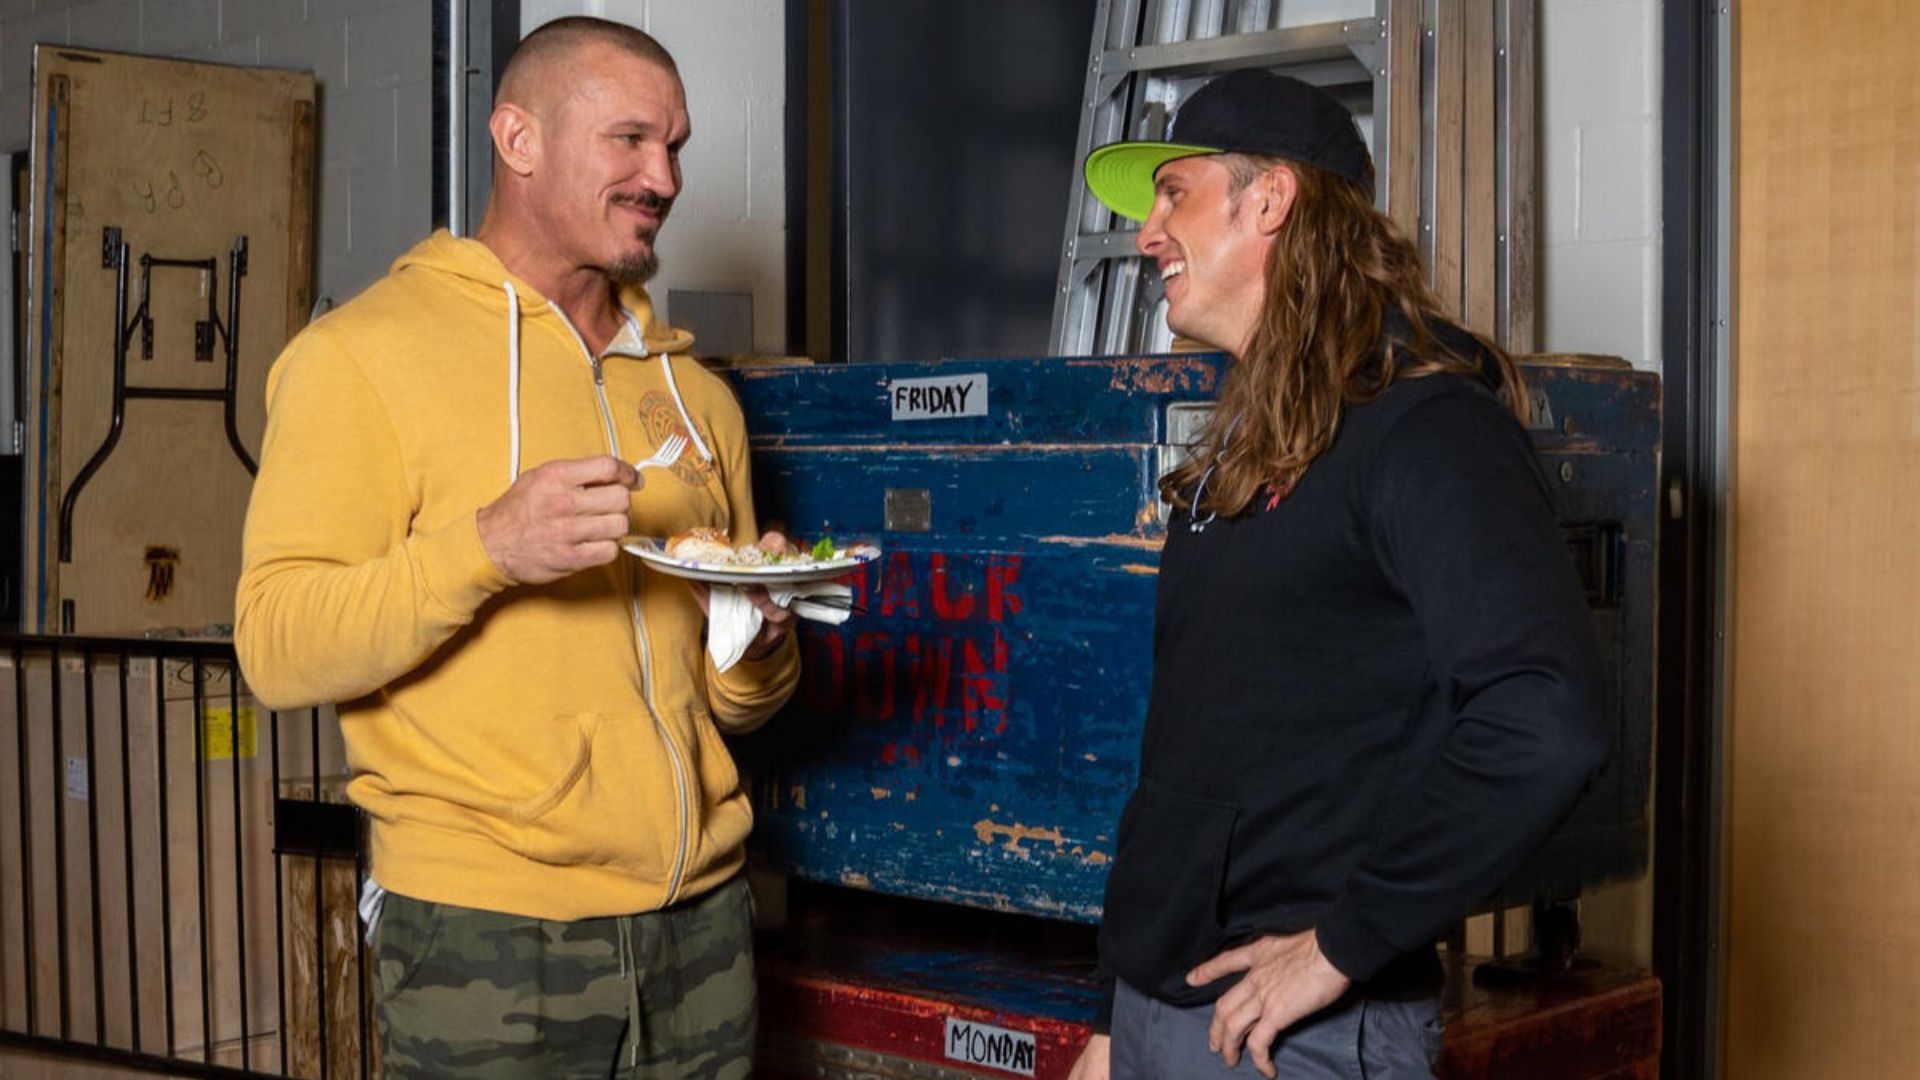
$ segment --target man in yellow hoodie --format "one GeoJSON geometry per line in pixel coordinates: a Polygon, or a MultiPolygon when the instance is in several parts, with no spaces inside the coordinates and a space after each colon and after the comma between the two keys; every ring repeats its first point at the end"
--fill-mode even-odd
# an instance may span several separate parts
{"type": "Polygon", "coordinates": [[[383,1056],[388,1076],[748,1076],[754,1023],[750,906],[740,874],[751,809],[721,734],[755,727],[789,698],[799,673],[788,612],[755,595],[766,622],[740,663],[717,672],[701,643],[706,597],[620,553],[619,539],[715,525],[740,542],[756,538],[743,419],[726,385],[689,358],[690,336],[656,321],[642,284],[656,267],[655,238],[682,183],[677,155],[691,131],[675,62],[653,38],[622,24],[569,17],[529,34],[506,68],[490,125],[495,151],[493,194],[475,240],[437,233],[397,261],[386,277],[290,342],[269,378],[269,426],[247,521],[235,640],[252,690],[275,707],[337,702],[353,775],[348,792],[370,821],[372,886],[362,905],[372,925],[383,1056]],[[690,445],[672,466],[638,475],[631,464],[677,433],[690,445]]]}

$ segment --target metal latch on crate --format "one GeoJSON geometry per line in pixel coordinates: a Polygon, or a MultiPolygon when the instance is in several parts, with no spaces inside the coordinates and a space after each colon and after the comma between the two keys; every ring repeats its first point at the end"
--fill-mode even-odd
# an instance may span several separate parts
{"type": "Polygon", "coordinates": [[[931,528],[931,493],[929,489],[887,488],[884,494],[883,519],[885,529],[890,532],[928,532],[931,528]]]}
{"type": "MultiPolygon", "coordinates": [[[[1214,408],[1213,402],[1176,402],[1166,406],[1161,442],[1155,446],[1155,483],[1180,466],[1191,456],[1193,446],[1199,442],[1214,408]]],[[[1165,525],[1171,511],[1171,504],[1155,495],[1159,523],[1165,525]]]]}

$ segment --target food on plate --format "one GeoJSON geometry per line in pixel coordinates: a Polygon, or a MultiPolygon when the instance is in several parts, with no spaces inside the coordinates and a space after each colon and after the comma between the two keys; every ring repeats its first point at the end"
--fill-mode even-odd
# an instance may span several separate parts
{"type": "Polygon", "coordinates": [[[847,558],[864,557],[877,550],[871,544],[857,543],[845,549],[837,548],[831,537],[823,537],[809,549],[804,550],[792,544],[783,534],[770,533],[763,539],[765,543],[746,543],[735,548],[725,530],[712,527],[696,527],[670,537],[662,548],[669,558],[711,565],[756,567],[805,565],[847,558]]]}
{"type": "Polygon", "coordinates": [[[695,527],[669,538],[665,545],[666,554],[672,558],[706,563],[729,564],[734,563],[734,550],[728,535],[723,529],[708,527],[695,527]]]}

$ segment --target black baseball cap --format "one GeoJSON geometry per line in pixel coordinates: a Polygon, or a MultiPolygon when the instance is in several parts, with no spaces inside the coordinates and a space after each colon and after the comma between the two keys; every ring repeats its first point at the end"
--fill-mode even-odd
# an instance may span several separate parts
{"type": "Polygon", "coordinates": [[[1372,187],[1372,162],[1351,113],[1327,92],[1298,79],[1259,69],[1240,69],[1214,79],[1197,90],[1178,109],[1166,141],[1129,141],[1104,145],[1090,153],[1083,168],[1088,187],[1100,201],[1123,217],[1144,222],[1152,209],[1155,172],[1168,161],[1191,156],[1234,152],[1276,157],[1314,166],[1368,188],[1372,187]]]}

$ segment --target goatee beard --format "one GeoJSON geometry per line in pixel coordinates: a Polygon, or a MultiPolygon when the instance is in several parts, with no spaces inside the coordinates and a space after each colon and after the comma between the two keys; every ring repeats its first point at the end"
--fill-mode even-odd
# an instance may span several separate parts
{"type": "Polygon", "coordinates": [[[657,273],[659,265],[658,257],[650,247],[643,253],[635,253],[623,256],[614,262],[609,268],[609,274],[616,284],[623,286],[633,286],[644,285],[657,273]]]}
{"type": "MultiPolygon", "coordinates": [[[[650,230],[644,228],[636,231],[635,239],[644,246],[641,251],[620,256],[609,268],[609,274],[618,285],[643,285],[655,275],[659,264],[655,250],[657,227],[650,230]]],[[[615,203],[639,207],[656,216],[656,221],[663,221],[672,201],[651,192],[643,192],[636,195],[616,197],[615,203]]]]}

